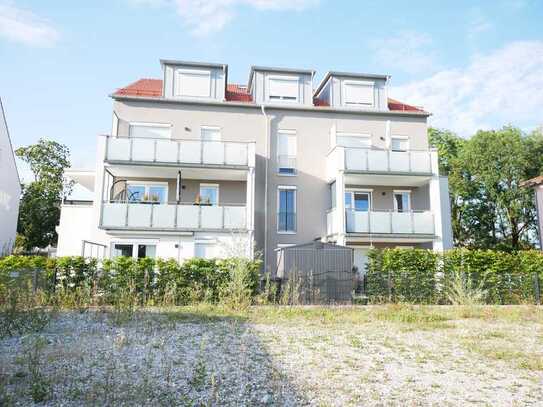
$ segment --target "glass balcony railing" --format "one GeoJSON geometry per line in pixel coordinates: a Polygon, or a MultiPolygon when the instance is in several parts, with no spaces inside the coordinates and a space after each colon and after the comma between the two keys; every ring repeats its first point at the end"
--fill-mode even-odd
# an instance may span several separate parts
{"type": "Polygon", "coordinates": [[[254,143],[223,141],[181,140],[170,139],[117,137],[107,136],[106,145],[105,160],[111,162],[141,163],[206,165],[215,166],[254,166],[254,143]]]}

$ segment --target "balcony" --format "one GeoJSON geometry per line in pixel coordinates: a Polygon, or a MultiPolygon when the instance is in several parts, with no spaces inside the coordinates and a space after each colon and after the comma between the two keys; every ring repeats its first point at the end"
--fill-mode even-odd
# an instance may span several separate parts
{"type": "Polygon", "coordinates": [[[179,140],[165,139],[117,137],[107,136],[106,140],[105,161],[114,163],[151,164],[180,166],[184,165],[196,167],[201,166],[220,167],[224,166],[233,168],[246,167],[254,167],[255,157],[254,143],[223,141],[179,140]]]}
{"type": "Polygon", "coordinates": [[[428,150],[415,150],[403,151],[381,150],[369,148],[363,148],[343,147],[337,146],[332,149],[327,158],[327,163],[329,178],[333,179],[336,172],[340,170],[355,173],[390,174],[431,175],[437,172],[437,152],[428,150]]]}
{"type": "Polygon", "coordinates": [[[223,231],[244,230],[247,226],[247,211],[246,206],[208,206],[188,204],[167,203],[161,204],[116,202],[104,202],[102,207],[101,228],[106,229],[149,230],[183,230],[187,231],[200,230],[212,230],[223,231]]]}
{"type": "MultiPolygon", "coordinates": [[[[351,233],[389,235],[434,235],[434,217],[432,211],[418,211],[404,212],[382,211],[358,211],[349,209],[345,211],[346,233],[351,233]]],[[[334,209],[327,213],[327,234],[331,235],[338,232],[336,210],[334,209]]]]}

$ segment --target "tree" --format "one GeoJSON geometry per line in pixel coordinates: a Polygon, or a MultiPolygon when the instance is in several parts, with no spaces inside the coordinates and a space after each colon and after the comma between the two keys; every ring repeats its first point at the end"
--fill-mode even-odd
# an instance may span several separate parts
{"type": "Polygon", "coordinates": [[[72,183],[65,180],[63,176],[65,169],[70,166],[69,157],[69,149],[64,145],[50,140],[40,139],[37,144],[18,148],[15,152],[17,156],[28,164],[34,176],[34,181],[23,187],[19,213],[18,232],[24,237],[23,241],[27,250],[37,247],[45,247],[51,244],[56,244],[57,236],[55,228],[60,218],[60,204],[63,198],[71,192],[72,183]]]}
{"type": "Polygon", "coordinates": [[[483,248],[495,248],[507,250],[517,250],[531,245],[533,241],[536,217],[532,191],[520,186],[521,181],[538,175],[542,169],[541,154],[543,150],[543,137],[539,131],[527,136],[520,130],[509,125],[499,130],[491,131],[479,131],[470,140],[464,140],[447,131],[431,129],[429,133],[430,143],[438,148],[440,155],[440,170],[449,177],[453,231],[456,245],[483,248]]]}

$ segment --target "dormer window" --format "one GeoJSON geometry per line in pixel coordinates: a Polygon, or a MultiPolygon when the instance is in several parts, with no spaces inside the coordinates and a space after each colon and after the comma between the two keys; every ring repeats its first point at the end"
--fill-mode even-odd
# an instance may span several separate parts
{"type": "Polygon", "coordinates": [[[181,69],[177,69],[175,72],[175,96],[182,97],[204,97],[209,98],[211,95],[211,75],[210,71],[203,70],[181,69]]]}
{"type": "Polygon", "coordinates": [[[351,106],[374,106],[374,82],[362,81],[343,81],[343,99],[344,105],[351,106]]]}
{"type": "Polygon", "coordinates": [[[268,78],[269,100],[290,101],[294,102],[298,101],[299,89],[299,82],[297,77],[275,76],[271,76],[268,78]]]}

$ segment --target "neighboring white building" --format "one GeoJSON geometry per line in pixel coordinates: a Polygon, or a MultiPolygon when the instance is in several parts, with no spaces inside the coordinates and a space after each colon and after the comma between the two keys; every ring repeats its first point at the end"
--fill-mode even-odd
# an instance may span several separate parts
{"type": "Polygon", "coordinates": [[[0,256],[11,253],[15,240],[18,217],[20,195],[21,193],[21,186],[9,133],[4,111],[1,99],[0,100],[0,256]]]}
{"type": "Polygon", "coordinates": [[[228,65],[162,60],[163,79],[142,79],[113,93],[113,122],[111,135],[99,136],[95,170],[88,171],[68,171],[67,175],[93,192],[94,200],[87,202],[67,202],[62,206],[57,255],[128,256],[172,257],[181,260],[195,256],[210,257],[227,255],[232,252],[252,254],[253,245],[263,255],[266,271],[275,272],[277,261],[275,248],[317,240],[336,243],[354,248],[355,265],[363,267],[369,247],[422,247],[440,251],[452,246],[447,179],[439,176],[437,152],[427,145],[427,111],[388,98],[389,76],[330,71],[315,88],[313,70],[252,66],[247,86],[228,84],[228,65]]]}

